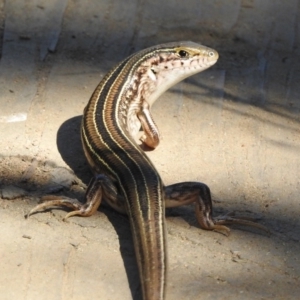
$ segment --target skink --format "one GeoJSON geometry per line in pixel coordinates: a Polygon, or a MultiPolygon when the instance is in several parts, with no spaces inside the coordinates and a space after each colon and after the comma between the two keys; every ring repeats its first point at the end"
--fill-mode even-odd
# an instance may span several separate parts
{"type": "MultiPolygon", "coordinates": [[[[67,206],[73,210],[64,218],[76,215],[85,216],[90,216],[97,210],[102,200],[106,200],[114,209],[129,216],[139,270],[143,296],[143,300],[158,300],[165,299],[167,261],[165,217],[165,207],[171,207],[195,203],[197,220],[202,228],[212,230],[219,230],[228,233],[229,229],[222,224],[229,223],[242,223],[252,225],[249,221],[236,219],[228,216],[223,219],[212,219],[212,206],[209,188],[204,183],[192,182],[180,183],[165,187],[159,174],[151,161],[137,142],[136,137],[142,127],[143,134],[140,139],[143,145],[152,148],[156,148],[160,138],[158,129],[151,115],[150,108],[157,98],[170,87],[187,77],[202,71],[215,64],[218,59],[218,53],[213,49],[191,42],[174,42],[155,46],[141,51],[128,57],[111,70],[102,80],[92,95],[84,111],[81,129],[82,142],[85,155],[95,175],[91,181],[86,192],[86,203],[82,204],[78,200],[60,196],[48,196],[43,198],[45,202],[32,209],[28,215],[50,206],[67,206]]],[[[260,224],[254,225],[264,229],[260,224]]]]}

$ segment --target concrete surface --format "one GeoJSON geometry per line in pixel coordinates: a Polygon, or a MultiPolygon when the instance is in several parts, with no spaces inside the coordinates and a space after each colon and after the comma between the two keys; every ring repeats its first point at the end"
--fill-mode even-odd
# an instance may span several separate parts
{"type": "Polygon", "coordinates": [[[1,196],[0,207],[0,299],[140,299],[139,281],[127,218],[103,207],[97,214],[87,219],[74,217],[68,222],[62,222],[65,211],[55,210],[35,215],[27,221],[23,216],[37,203],[39,196],[48,193],[70,194],[83,200],[84,186],[91,176],[82,153],[79,135],[80,116],[94,88],[106,72],[118,62],[132,52],[157,43],[179,40],[193,40],[219,50],[220,60],[214,67],[179,84],[163,95],[153,108],[153,114],[164,138],[157,150],[149,153],[166,184],[189,180],[202,181],[209,185],[214,196],[215,214],[237,211],[261,218],[260,222],[273,231],[270,237],[257,230],[235,226],[230,237],[199,230],[192,207],[170,210],[167,217],[169,258],[168,299],[299,299],[300,207],[299,197],[300,105],[300,42],[300,1],[259,0],[145,1],[47,0],[9,1],[0,0],[1,41],[0,84],[1,196]]]}

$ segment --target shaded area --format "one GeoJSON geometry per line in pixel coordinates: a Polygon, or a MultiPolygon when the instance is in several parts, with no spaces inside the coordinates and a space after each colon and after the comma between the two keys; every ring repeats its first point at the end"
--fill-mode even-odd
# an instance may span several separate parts
{"type": "Polygon", "coordinates": [[[4,29],[5,18],[4,11],[4,0],[0,1],[0,60],[2,56],[3,41],[4,29]]]}
{"type": "Polygon", "coordinates": [[[65,121],[59,128],[57,135],[57,147],[60,154],[62,158],[65,162],[84,183],[88,184],[90,179],[93,175],[89,168],[83,152],[80,134],[80,128],[81,124],[82,116],[77,116],[65,121]]]}
{"type": "MultiPolygon", "coordinates": [[[[58,60],[71,59],[75,62],[83,62],[96,64],[105,72],[116,63],[131,53],[150,45],[171,40],[190,39],[201,42],[217,49],[220,53],[220,59],[216,68],[226,70],[226,82],[242,89],[247,86],[244,96],[239,93],[235,95],[230,91],[225,91],[224,99],[257,105],[264,109],[280,114],[278,108],[282,107],[289,112],[293,112],[294,118],[298,119],[300,104],[297,96],[298,92],[299,73],[296,64],[299,59],[299,8],[298,1],[289,1],[280,9],[270,1],[256,6],[251,1],[244,6],[243,0],[240,7],[234,1],[224,4],[205,1],[195,9],[193,5],[182,5],[175,1],[168,3],[137,1],[125,5],[119,1],[112,3],[105,1],[100,3],[91,0],[83,4],[72,1],[50,1],[45,4],[39,4],[33,1],[16,10],[13,4],[7,4],[4,9],[7,14],[5,28],[7,37],[4,44],[7,50],[3,59],[8,61],[13,56],[16,65],[28,68],[28,64],[35,63],[22,55],[18,55],[19,47],[31,57],[35,55],[36,47],[40,52],[40,56],[45,58],[47,50],[55,52],[49,60],[58,60]],[[17,20],[23,10],[27,10],[20,26],[11,21],[17,20]],[[119,16],[110,25],[110,15],[119,16]],[[251,23],[241,26],[246,20],[251,23]],[[23,27],[23,23],[33,25],[23,27]],[[186,23],[187,16],[192,16],[186,23]],[[155,14],[155,25],[152,21],[155,14]],[[290,28],[286,32],[283,28],[290,28]],[[290,16],[287,21],[286,14],[290,16]],[[58,47],[52,45],[58,43],[58,47]],[[283,97],[284,101],[279,100],[283,97]]],[[[43,68],[43,64],[36,65],[43,68]]]]}

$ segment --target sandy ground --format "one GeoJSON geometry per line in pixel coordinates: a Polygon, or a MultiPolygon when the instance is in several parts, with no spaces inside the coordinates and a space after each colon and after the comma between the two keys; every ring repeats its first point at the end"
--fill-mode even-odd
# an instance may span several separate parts
{"type": "Polygon", "coordinates": [[[300,147],[299,27],[300,5],[298,1],[232,1],[223,4],[216,1],[168,1],[162,5],[160,1],[133,1],[129,3],[118,1],[31,1],[0,2],[2,29],[2,40],[0,68],[0,138],[1,142],[0,177],[0,299],[140,299],[140,286],[128,218],[102,206],[96,214],[89,218],[72,217],[68,222],[61,221],[66,212],[56,208],[36,215],[25,221],[24,215],[46,194],[64,194],[83,200],[86,186],[91,176],[81,148],[79,130],[82,112],[94,88],[105,73],[119,61],[134,51],[158,43],[176,40],[193,40],[214,48],[220,53],[220,60],[214,67],[179,84],[163,95],[153,107],[153,114],[162,134],[162,142],[156,150],[148,153],[166,184],[184,181],[201,181],[209,185],[213,193],[215,216],[232,211],[256,218],[271,230],[271,236],[257,229],[233,225],[230,237],[199,229],[192,206],[168,210],[166,218],[169,262],[167,299],[299,299],[300,207],[299,155],[300,147]]]}

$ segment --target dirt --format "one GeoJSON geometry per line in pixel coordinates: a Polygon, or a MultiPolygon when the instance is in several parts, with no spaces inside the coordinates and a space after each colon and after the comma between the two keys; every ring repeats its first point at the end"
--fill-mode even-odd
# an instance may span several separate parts
{"type": "MultiPolygon", "coordinates": [[[[48,291],[44,299],[89,299],[101,292],[100,299],[140,299],[140,290],[136,262],[127,217],[120,215],[108,208],[103,207],[93,217],[87,218],[75,217],[64,223],[62,219],[66,212],[56,209],[36,214],[26,221],[24,215],[36,204],[40,197],[46,194],[61,194],[83,200],[85,186],[75,174],[67,168],[60,167],[50,161],[43,161],[28,157],[1,157],[1,184],[2,198],[0,202],[1,214],[1,245],[6,247],[1,250],[2,266],[1,286],[5,286],[6,293],[2,299],[34,299],[40,297],[40,288],[48,291]],[[19,288],[13,288],[17,283],[19,288]]],[[[168,299],[263,299],[292,299],[297,299],[299,291],[299,265],[298,260],[299,244],[297,227],[293,228],[289,219],[282,223],[278,222],[265,212],[259,213],[246,207],[241,213],[260,218],[260,223],[268,227],[272,232],[270,236],[261,230],[245,227],[233,228],[229,237],[220,234],[199,229],[192,208],[183,208],[173,209],[167,214],[169,270],[168,275],[168,299]]],[[[214,202],[217,214],[228,212],[234,204],[219,200],[214,202]]],[[[82,166],[88,178],[89,172],[86,165],[82,166]]],[[[264,206],[273,205],[271,201],[264,206]]]]}
{"type": "Polygon", "coordinates": [[[83,109],[99,81],[109,69],[130,53],[148,46],[174,40],[193,40],[219,50],[220,59],[214,67],[179,84],[161,96],[153,108],[153,115],[162,135],[161,143],[155,151],[147,153],[160,173],[166,185],[183,181],[202,181],[211,188],[215,216],[233,212],[251,217],[271,231],[270,235],[261,230],[245,226],[231,226],[231,236],[199,229],[193,206],[167,210],[168,276],[167,299],[299,299],[300,291],[300,250],[299,153],[300,149],[299,54],[299,39],[297,34],[298,6],[292,1],[274,5],[273,1],[229,1],[224,4],[220,2],[189,0],[190,5],[180,2],[139,1],[129,4],[89,0],[85,3],[78,1],[0,1],[1,34],[2,38],[0,69],[1,108],[0,123],[1,154],[0,163],[0,299],[6,299],[104,299],[141,299],[139,278],[128,219],[104,205],[90,218],[75,217],[62,221],[67,211],[55,208],[24,218],[43,196],[48,194],[63,195],[83,201],[87,184],[92,176],[82,152],[79,130],[83,109]],[[7,122],[18,117],[19,122],[7,122]]]}

